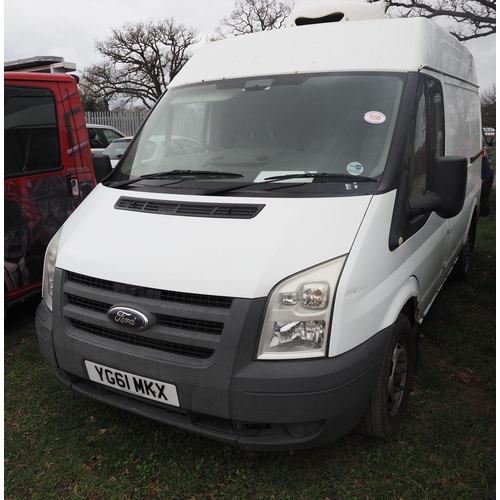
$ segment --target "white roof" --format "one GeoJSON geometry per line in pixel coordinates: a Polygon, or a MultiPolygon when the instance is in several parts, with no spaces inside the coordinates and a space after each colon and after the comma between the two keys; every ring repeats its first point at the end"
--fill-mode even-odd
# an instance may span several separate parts
{"type": "Polygon", "coordinates": [[[432,21],[422,18],[401,18],[397,19],[380,19],[309,25],[261,32],[208,43],[199,49],[175,78],[169,87],[192,83],[251,76],[338,71],[417,71],[425,67],[435,68],[442,72],[473,83],[477,83],[476,72],[471,54],[462,44],[432,21]]]}

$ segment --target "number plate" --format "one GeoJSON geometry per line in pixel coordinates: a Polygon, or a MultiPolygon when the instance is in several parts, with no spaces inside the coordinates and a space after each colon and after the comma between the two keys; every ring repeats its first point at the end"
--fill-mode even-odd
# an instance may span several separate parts
{"type": "Polygon", "coordinates": [[[166,404],[179,407],[179,402],[176,387],[171,384],[115,369],[88,361],[85,361],[85,363],[90,380],[116,389],[166,404]]]}

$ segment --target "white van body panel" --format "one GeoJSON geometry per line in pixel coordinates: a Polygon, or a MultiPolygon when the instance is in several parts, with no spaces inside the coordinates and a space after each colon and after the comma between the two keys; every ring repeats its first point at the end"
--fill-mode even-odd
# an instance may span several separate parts
{"type": "Polygon", "coordinates": [[[169,88],[187,84],[250,76],[341,71],[417,71],[424,68],[439,68],[440,72],[456,76],[465,81],[476,82],[476,72],[470,52],[456,40],[443,37],[441,29],[430,21],[420,18],[390,19],[340,23],[305,26],[284,30],[273,30],[207,43],[197,51],[170,84],[169,88]]]}
{"type": "Polygon", "coordinates": [[[396,192],[391,192],[373,199],[347,261],[339,283],[333,313],[333,322],[331,334],[329,355],[332,356],[338,353],[347,351],[360,344],[372,336],[374,331],[379,331],[394,322],[394,318],[388,318],[387,313],[398,289],[408,281],[408,274],[405,258],[405,250],[402,248],[390,253],[388,246],[389,231],[396,192]]]}
{"type": "MultiPolygon", "coordinates": [[[[448,233],[446,257],[443,263],[443,277],[446,278],[453,266],[455,261],[454,256],[458,254],[459,249],[465,242],[467,230],[471,223],[474,211],[479,212],[479,203],[481,187],[481,156],[477,156],[482,147],[481,126],[481,113],[479,100],[477,96],[478,89],[476,84],[458,80],[446,75],[440,75],[433,71],[424,70],[423,73],[428,73],[442,82],[445,101],[449,104],[444,107],[446,128],[445,155],[450,156],[464,156],[469,159],[468,174],[464,210],[468,215],[461,214],[456,217],[446,220],[448,233]],[[469,139],[464,141],[464,137],[469,139]]],[[[458,51],[455,57],[460,58],[458,51]]]]}
{"type": "Polygon", "coordinates": [[[404,304],[413,297],[418,301],[418,310],[426,308],[432,301],[443,278],[442,273],[443,257],[446,248],[447,226],[446,221],[433,214],[423,230],[392,252],[388,248],[387,244],[396,192],[391,192],[384,195],[374,197],[360,230],[348,259],[338,287],[333,316],[334,318],[330,343],[329,355],[333,356],[351,349],[369,339],[375,331],[380,331],[394,323],[404,304]]]}
{"type": "MultiPolygon", "coordinates": [[[[57,262],[59,268],[112,281],[175,291],[245,298],[265,297],[278,282],[305,269],[348,253],[370,202],[371,196],[307,199],[306,205],[299,199],[260,199],[266,206],[255,218],[246,220],[188,217],[138,213],[113,209],[122,192],[99,185],[91,194],[88,200],[65,225],[60,241],[57,262]]],[[[228,198],[196,197],[197,202],[227,203],[228,198]]],[[[168,195],[168,200],[193,201],[193,196],[168,195]]],[[[164,195],[147,193],[148,199],[166,200],[164,195]]],[[[256,198],[238,198],[237,202],[255,204],[256,198]]],[[[139,193],[138,198],[144,198],[145,193],[139,193]]],[[[133,193],[127,192],[127,197],[134,197],[133,193]]]]}
{"type": "Polygon", "coordinates": [[[330,343],[329,356],[334,356],[350,350],[366,341],[376,332],[392,325],[408,300],[415,299],[417,321],[422,321],[453,265],[458,249],[464,242],[466,233],[475,205],[475,197],[466,201],[466,206],[470,207],[470,218],[460,216],[445,220],[433,213],[423,228],[391,253],[387,245],[396,192],[373,197],[373,198],[350,253],[338,286],[334,309],[330,343]]]}

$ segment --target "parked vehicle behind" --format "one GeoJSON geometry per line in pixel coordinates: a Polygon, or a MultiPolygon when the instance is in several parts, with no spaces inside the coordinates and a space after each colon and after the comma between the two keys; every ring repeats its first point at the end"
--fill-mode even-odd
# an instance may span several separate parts
{"type": "Polygon", "coordinates": [[[84,116],[75,78],[65,73],[77,69],[74,64],[65,62],[63,58],[50,56],[28,58],[4,62],[4,288],[5,306],[9,307],[35,294],[40,294],[44,254],[48,243],[63,223],[95,186],[95,180],[84,116]]]}
{"type": "Polygon", "coordinates": [[[125,137],[113,140],[109,145],[102,153],[103,154],[109,157],[111,163],[111,167],[114,168],[124,154],[130,143],[133,138],[132,136],[128,137],[125,137]]]}
{"type": "Polygon", "coordinates": [[[109,146],[111,142],[117,139],[125,137],[125,134],[113,127],[112,126],[95,124],[87,124],[87,129],[90,142],[91,150],[92,154],[100,154],[109,146]]]}
{"type": "Polygon", "coordinates": [[[494,168],[491,157],[491,148],[483,133],[482,161],[481,176],[482,183],[481,196],[481,207],[480,214],[486,216],[491,213],[491,194],[494,182],[494,168]]]}

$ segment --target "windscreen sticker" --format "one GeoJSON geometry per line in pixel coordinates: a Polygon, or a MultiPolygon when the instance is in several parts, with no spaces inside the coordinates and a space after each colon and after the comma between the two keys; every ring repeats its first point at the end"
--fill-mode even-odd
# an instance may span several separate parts
{"type": "Polygon", "coordinates": [[[386,121],[386,117],[382,112],[376,111],[370,111],[366,113],[365,112],[364,119],[365,121],[372,124],[381,124],[385,122],[386,121]]]}
{"type": "Polygon", "coordinates": [[[356,176],[361,174],[362,173],[364,169],[362,165],[358,162],[352,162],[348,164],[347,168],[347,172],[352,175],[356,176]]]}

